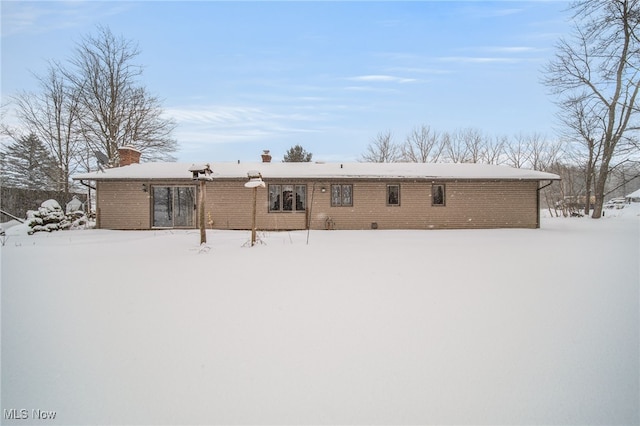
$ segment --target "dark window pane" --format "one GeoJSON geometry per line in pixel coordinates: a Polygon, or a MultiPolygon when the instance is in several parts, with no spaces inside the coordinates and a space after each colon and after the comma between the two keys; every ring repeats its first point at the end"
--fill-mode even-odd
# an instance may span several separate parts
{"type": "Polygon", "coordinates": [[[353,202],[352,197],[352,185],[331,185],[331,206],[352,206],[353,202]]]}
{"type": "Polygon", "coordinates": [[[153,227],[173,227],[173,222],[172,218],[173,214],[173,187],[153,187],[153,227]]]}
{"type": "Polygon", "coordinates": [[[191,227],[195,225],[195,189],[192,187],[176,187],[174,190],[174,226],[179,227],[191,227]]]}
{"type": "Polygon", "coordinates": [[[298,211],[302,211],[306,210],[306,186],[304,185],[296,185],[296,210],[298,211]]]}
{"type": "Polygon", "coordinates": [[[341,194],[341,185],[332,185],[331,188],[332,193],[331,198],[331,202],[332,206],[341,206],[341,199],[342,201],[341,194]]]}
{"type": "Polygon", "coordinates": [[[292,211],[293,209],[293,185],[283,185],[282,196],[283,201],[282,208],[283,211],[292,211]]]}
{"type": "Polygon", "coordinates": [[[353,204],[352,195],[352,186],[350,185],[342,185],[342,205],[345,206],[350,206],[353,204]]]}
{"type": "Polygon", "coordinates": [[[269,185],[269,211],[280,211],[281,201],[280,203],[281,195],[281,185],[269,185]]]}
{"type": "Polygon", "coordinates": [[[387,204],[392,205],[399,205],[399,185],[389,185],[387,188],[387,204]]]}
{"type": "Polygon", "coordinates": [[[445,196],[444,195],[444,185],[434,185],[432,188],[432,193],[433,191],[432,198],[432,204],[435,205],[444,205],[445,196]]]}

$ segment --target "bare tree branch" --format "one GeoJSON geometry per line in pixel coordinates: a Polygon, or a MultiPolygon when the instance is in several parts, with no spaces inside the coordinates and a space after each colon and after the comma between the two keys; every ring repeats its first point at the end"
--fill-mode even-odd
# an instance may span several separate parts
{"type": "Polygon", "coordinates": [[[408,162],[424,163],[433,162],[438,162],[443,151],[443,145],[438,133],[434,131],[428,126],[422,124],[422,126],[414,128],[400,148],[400,155],[403,161],[408,162]]]}
{"type": "Polygon", "coordinates": [[[367,146],[367,150],[361,157],[360,161],[365,162],[371,162],[384,163],[395,162],[400,159],[400,151],[397,145],[392,141],[392,134],[389,130],[378,134],[371,143],[367,146]]]}
{"type": "Polygon", "coordinates": [[[596,200],[592,217],[597,218],[601,217],[610,164],[618,155],[637,140],[637,96],[640,89],[640,44],[637,31],[640,20],[640,6],[638,0],[584,0],[573,3],[575,26],[571,41],[562,40],[558,43],[556,57],[548,64],[543,81],[559,97],[558,102],[562,109],[560,114],[567,127],[567,133],[573,140],[580,140],[587,153],[586,187],[588,192],[593,181],[596,200]]]}
{"type": "Polygon", "coordinates": [[[92,149],[104,152],[112,162],[117,163],[117,148],[124,146],[133,146],[142,152],[142,158],[149,160],[173,160],[172,153],[177,149],[177,142],[170,136],[176,123],[163,117],[160,102],[157,98],[148,94],[145,88],[138,84],[138,79],[142,73],[142,67],[133,63],[139,54],[138,47],[130,41],[115,36],[108,28],[99,27],[97,35],[86,37],[77,47],[71,62],[72,68],[65,74],[73,84],[77,92],[81,111],[78,129],[92,149]]]}

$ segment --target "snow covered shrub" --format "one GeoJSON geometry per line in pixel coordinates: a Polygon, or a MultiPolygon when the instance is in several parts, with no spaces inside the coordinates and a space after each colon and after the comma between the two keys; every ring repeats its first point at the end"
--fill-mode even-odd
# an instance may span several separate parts
{"type": "Polygon", "coordinates": [[[66,215],[71,224],[69,229],[83,229],[91,227],[89,220],[86,214],[82,211],[81,210],[70,212],[66,215]]]}
{"type": "Polygon", "coordinates": [[[31,210],[27,212],[27,218],[26,222],[31,229],[28,234],[42,231],[49,232],[63,229],[78,228],[86,226],[87,219],[83,211],[79,211],[71,212],[66,215],[58,202],[54,200],[47,200],[41,204],[38,210],[31,210]]]}

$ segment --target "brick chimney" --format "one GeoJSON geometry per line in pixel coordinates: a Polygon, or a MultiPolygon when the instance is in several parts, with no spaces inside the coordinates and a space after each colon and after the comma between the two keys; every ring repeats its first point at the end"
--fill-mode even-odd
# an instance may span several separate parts
{"type": "Polygon", "coordinates": [[[134,148],[130,146],[123,146],[118,148],[119,162],[119,167],[126,166],[132,164],[138,164],[141,156],[141,152],[134,148]]]}
{"type": "Polygon", "coordinates": [[[270,163],[272,158],[272,157],[269,150],[263,150],[263,154],[261,155],[263,164],[264,163],[270,163]]]}

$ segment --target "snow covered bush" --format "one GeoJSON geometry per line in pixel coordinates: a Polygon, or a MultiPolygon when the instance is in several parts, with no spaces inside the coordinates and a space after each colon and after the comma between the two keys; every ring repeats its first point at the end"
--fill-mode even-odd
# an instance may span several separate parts
{"type": "Polygon", "coordinates": [[[63,229],[80,228],[86,226],[88,221],[84,212],[80,211],[75,211],[65,214],[59,203],[54,200],[47,200],[41,204],[38,210],[31,210],[27,212],[27,217],[26,224],[31,228],[29,234],[44,231],[49,232],[63,229]]]}

